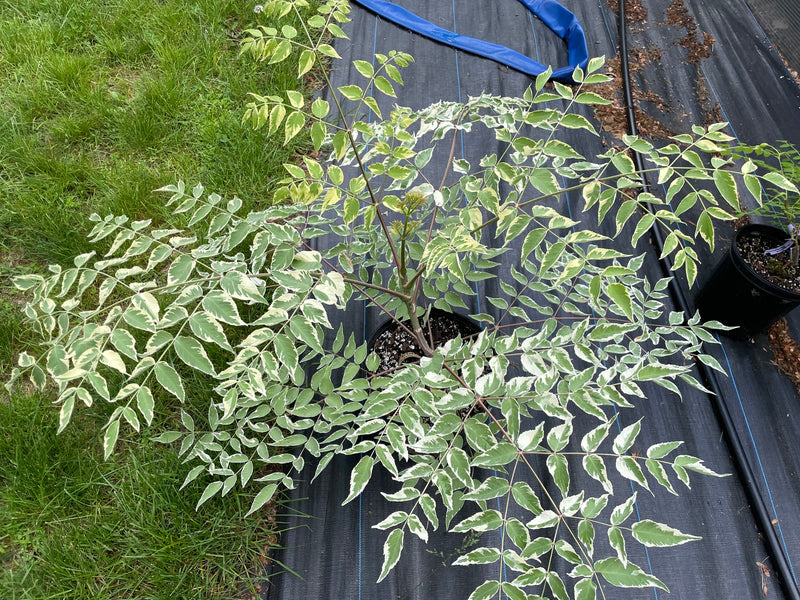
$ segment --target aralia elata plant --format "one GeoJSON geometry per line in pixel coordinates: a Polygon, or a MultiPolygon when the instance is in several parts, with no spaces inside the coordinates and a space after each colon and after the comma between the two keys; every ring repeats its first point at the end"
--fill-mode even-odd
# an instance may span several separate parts
{"type": "MultiPolygon", "coordinates": [[[[604,586],[666,586],[627,558],[628,545],[675,546],[697,538],[648,518],[631,522],[636,494],[627,494],[629,481],[647,491],[658,486],[675,495],[691,471],[714,475],[700,459],[679,452],[681,442],[666,441],[632,454],[641,420],[616,431],[616,416],[657,386],[678,396],[686,386],[703,389],[691,373],[694,359],[719,369],[701,345],[714,339],[700,322],[665,307],[667,279],[649,282],[635,244],[654,224],[666,230],[664,253],[692,283],[699,261],[693,245],[698,238],[713,246],[713,218],[727,219],[739,211],[737,177],[757,179],[753,162],[734,163],[722,156],[730,140],[721,126],[696,127],[659,148],[642,139],[625,136],[623,146],[587,157],[558,137],[567,128],[598,135],[577,107],[605,103],[590,87],[606,80],[600,58],[575,72],[576,86],[549,83],[545,73],[520,97],[477,96],[462,103],[440,102],[419,110],[397,107],[385,113],[368,89],[393,97],[411,56],[393,52],[354,64],[363,80],[329,90],[329,99],[306,100],[298,90],[254,99],[245,117],[289,140],[308,127],[317,155],[286,166],[287,175],[269,208],[245,212],[240,201],[179,184],[163,188],[176,214],[186,216],[186,230],[160,228],[121,216],[98,217],[90,235],[105,251],[77,256],[73,266],[15,280],[32,297],[24,309],[49,344],[40,358],[22,354],[12,380],[26,373],[38,388],[54,384],[62,430],[78,406],[107,401],[114,406],[103,436],[106,455],[112,452],[122,429],[150,426],[157,403],[180,410],[182,429],[158,434],[191,463],[184,487],[206,472],[212,476],[197,505],[242,486],[258,488],[251,510],[256,511],[312,463],[315,477],[338,455],[358,455],[345,504],[360,495],[377,469],[389,471],[397,485],[383,494],[399,507],[374,526],[385,534],[382,580],[398,562],[407,535],[427,540],[431,530],[488,533],[495,543],[465,550],[456,565],[493,565],[494,576],[475,589],[470,598],[605,597],[604,586]],[[377,372],[378,358],[333,316],[367,302],[416,336],[425,356],[390,372],[377,372]],[[484,326],[478,335],[431,348],[423,327],[430,307],[464,310],[477,282],[493,279],[500,263],[510,266],[511,281],[501,280],[486,312],[471,315],[484,326]],[[506,150],[471,164],[453,156],[455,135],[480,128],[492,133],[506,150]],[[190,413],[186,380],[201,377],[213,382],[216,395],[207,399],[203,414],[190,413]],[[578,222],[559,211],[558,197],[576,191],[597,217],[578,222]],[[630,149],[643,154],[646,171],[667,190],[663,199],[642,191],[630,149]],[[433,179],[428,168],[434,153],[443,153],[445,167],[433,179]],[[555,572],[555,556],[571,565],[569,572],[555,572]],[[358,117],[367,107],[374,115],[369,122],[358,117]],[[314,248],[324,235],[328,248],[314,248]]],[[[303,25],[250,29],[243,50],[268,63],[297,59],[299,77],[314,69],[327,79],[326,63],[340,58],[329,40],[344,37],[349,5],[337,0],[312,8],[303,0],[276,0],[262,7],[273,23],[294,11],[303,25]]]]}

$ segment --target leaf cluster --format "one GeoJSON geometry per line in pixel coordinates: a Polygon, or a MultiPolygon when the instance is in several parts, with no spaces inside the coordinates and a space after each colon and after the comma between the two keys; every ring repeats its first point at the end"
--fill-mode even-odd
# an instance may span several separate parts
{"type": "Polygon", "coordinates": [[[763,143],[756,145],[740,144],[730,151],[730,155],[737,160],[749,161],[765,173],[760,180],[750,174],[746,176],[745,183],[757,203],[748,212],[768,219],[786,231],[788,237],[792,242],[792,259],[796,266],[800,255],[800,192],[797,187],[800,183],[800,151],[792,144],[786,141],[781,141],[776,144],[763,143]]]}

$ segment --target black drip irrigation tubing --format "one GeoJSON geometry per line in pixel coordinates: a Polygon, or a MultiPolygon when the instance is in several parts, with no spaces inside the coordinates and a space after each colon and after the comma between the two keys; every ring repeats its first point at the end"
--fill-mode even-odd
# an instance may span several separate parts
{"type": "MultiPolygon", "coordinates": [[[[781,586],[787,597],[793,600],[800,600],[800,591],[792,574],[788,560],[772,526],[772,521],[768,513],[766,505],[756,485],[754,473],[747,459],[743,445],[737,432],[720,387],[713,371],[700,361],[695,361],[704,385],[711,391],[708,395],[727,440],[738,474],[741,480],[753,514],[760,528],[774,563],[775,570],[779,573],[781,586]]],[[[629,129],[630,134],[636,136],[637,130],[629,72],[627,49],[625,15],[625,0],[619,0],[619,26],[620,50],[622,74],[629,129]]],[[[670,289],[674,302],[685,314],[689,314],[689,306],[683,291],[673,279],[670,289]]],[[[654,244],[660,256],[663,247],[663,235],[656,223],[651,230],[654,244]]],[[[662,270],[666,276],[671,276],[672,265],[668,256],[659,260],[662,270]]],[[[638,171],[643,172],[643,163],[641,155],[634,150],[634,158],[638,171]]],[[[647,191],[650,187],[643,174],[641,180],[643,189],[647,191]]]]}

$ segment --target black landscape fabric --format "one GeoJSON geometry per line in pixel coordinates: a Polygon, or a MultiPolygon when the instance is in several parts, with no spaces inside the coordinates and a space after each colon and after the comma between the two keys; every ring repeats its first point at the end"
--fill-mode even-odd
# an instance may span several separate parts
{"type": "MultiPolygon", "coordinates": [[[[693,123],[730,122],[728,132],[742,142],[789,140],[800,146],[800,88],[753,11],[766,2],[738,0],[628,1],[628,45],[640,133],[656,140],[685,131],[693,123]]],[[[387,579],[377,585],[385,535],[371,527],[397,508],[380,495],[400,488],[388,473],[377,473],[361,497],[342,507],[357,456],[335,460],[316,481],[300,480],[281,519],[285,528],[264,595],[271,600],[395,600],[466,599],[475,587],[496,576],[498,567],[451,567],[460,549],[477,540],[437,531],[426,545],[408,539],[401,561],[387,579]]],[[[606,591],[613,599],[678,598],[785,598],[774,571],[774,558],[765,546],[709,397],[690,389],[681,400],[659,388],[618,418],[622,428],[644,416],[641,447],[660,441],[685,440],[685,452],[701,457],[710,468],[732,475],[721,479],[696,476],[679,497],[638,490],[637,511],[704,539],[676,548],[656,549],[630,558],[664,581],[672,593],[643,589],[606,591]]],[[[800,571],[800,399],[792,383],[774,366],[767,337],[744,341],[725,340],[712,352],[730,373],[719,381],[775,532],[796,578],[800,571]]],[[[519,96],[533,80],[502,65],[455,50],[413,34],[354,5],[347,32],[351,40],[336,44],[344,59],[334,67],[335,86],[355,79],[351,61],[394,49],[412,53],[416,62],[404,71],[405,87],[398,90],[397,103],[418,108],[440,100],[460,100],[483,92],[519,96]]],[[[508,46],[545,64],[566,65],[565,44],[515,0],[403,0],[398,3],[443,28],[508,46]]],[[[590,56],[606,55],[611,73],[619,79],[616,1],[562,0],[565,7],[576,14],[586,33],[590,56]]],[[[591,156],[624,132],[623,112],[617,105],[601,115],[602,138],[567,131],[564,140],[591,156]]],[[[490,134],[478,130],[458,140],[456,153],[469,160],[491,153],[498,144],[490,134]]],[[[360,310],[346,318],[345,327],[366,339],[380,324],[376,315],[360,310]]],[[[566,195],[561,200],[578,220],[582,212],[580,198],[566,195]]],[[[653,250],[645,245],[654,278],[662,276],[653,250]]],[[[789,316],[790,330],[797,332],[800,315],[789,316]]],[[[508,264],[499,271],[513,286],[508,264]]],[[[719,247],[732,235],[721,230],[719,247]]],[[[478,295],[491,294],[491,280],[478,295]]],[[[491,307],[472,305],[471,309],[490,312],[491,307]]]]}

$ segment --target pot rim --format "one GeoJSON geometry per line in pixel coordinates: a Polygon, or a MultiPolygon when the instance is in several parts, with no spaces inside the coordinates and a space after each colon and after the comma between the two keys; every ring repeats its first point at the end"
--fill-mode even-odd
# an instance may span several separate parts
{"type": "Polygon", "coordinates": [[[733,264],[742,275],[748,282],[761,288],[773,295],[785,300],[790,301],[800,302],[800,293],[788,289],[772,282],[766,279],[754,269],[744,258],[740,253],[738,247],[738,239],[748,233],[758,231],[775,234],[776,238],[788,235],[781,229],[771,225],[756,223],[751,223],[743,226],[736,231],[734,242],[730,246],[729,251],[733,264]]]}

